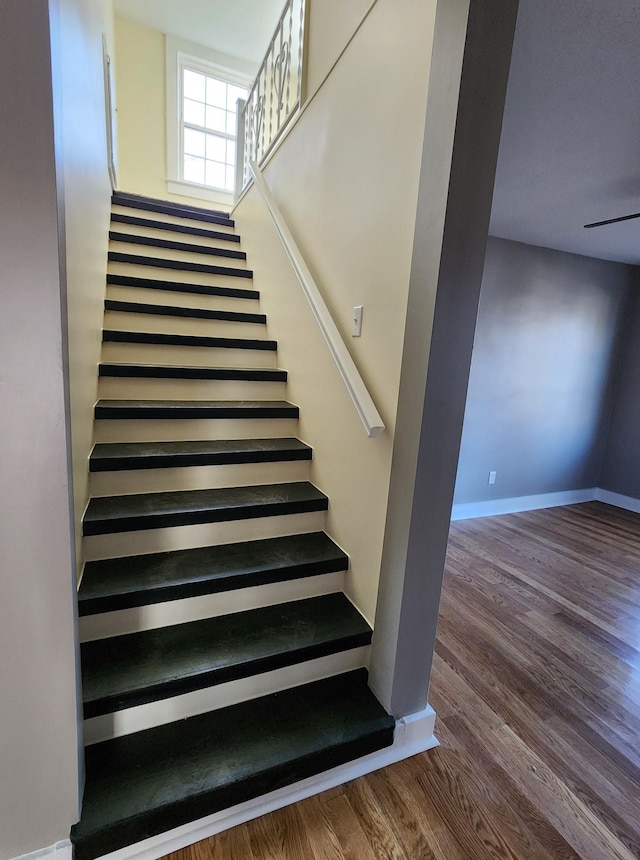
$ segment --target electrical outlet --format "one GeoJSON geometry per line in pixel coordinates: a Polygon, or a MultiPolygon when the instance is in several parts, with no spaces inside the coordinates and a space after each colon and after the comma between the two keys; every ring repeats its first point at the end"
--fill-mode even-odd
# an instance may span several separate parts
{"type": "Polygon", "coordinates": [[[352,323],[352,336],[357,337],[361,336],[362,324],[363,310],[363,306],[357,306],[353,308],[352,323]]]}
{"type": "Polygon", "coordinates": [[[497,472],[495,471],[490,471],[489,474],[488,482],[491,486],[492,485],[496,483],[496,478],[497,472]]]}

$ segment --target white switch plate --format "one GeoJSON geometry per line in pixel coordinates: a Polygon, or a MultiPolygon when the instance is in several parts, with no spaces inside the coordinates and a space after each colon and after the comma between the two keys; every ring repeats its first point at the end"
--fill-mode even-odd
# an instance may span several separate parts
{"type": "Polygon", "coordinates": [[[361,336],[362,325],[363,311],[363,306],[357,306],[353,308],[352,323],[352,336],[357,337],[361,336]]]}
{"type": "Polygon", "coordinates": [[[491,486],[492,485],[496,483],[496,471],[490,471],[489,474],[488,482],[491,486]]]}

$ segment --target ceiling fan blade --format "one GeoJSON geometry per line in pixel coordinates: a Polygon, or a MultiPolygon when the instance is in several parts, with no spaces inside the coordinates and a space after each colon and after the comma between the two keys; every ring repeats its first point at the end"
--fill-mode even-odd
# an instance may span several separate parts
{"type": "Polygon", "coordinates": [[[640,212],[636,213],[611,219],[605,220],[584,225],[584,228],[592,228],[625,221],[640,218],[640,212]]]}

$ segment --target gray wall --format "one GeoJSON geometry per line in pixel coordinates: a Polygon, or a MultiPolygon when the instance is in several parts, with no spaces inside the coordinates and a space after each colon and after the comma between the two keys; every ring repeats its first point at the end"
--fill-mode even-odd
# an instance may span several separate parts
{"type": "Polygon", "coordinates": [[[45,847],[66,838],[78,812],[77,712],[74,625],[74,588],[65,379],[57,198],[48,3],[44,0],[3,0],[0,33],[0,184],[0,303],[0,606],[0,858],[10,858],[45,847]]]}
{"type": "Polygon", "coordinates": [[[634,303],[630,310],[622,361],[600,483],[602,488],[618,493],[640,499],[640,282],[635,290],[634,303]]]}
{"type": "Polygon", "coordinates": [[[622,342],[620,335],[632,295],[633,268],[626,266],[490,237],[486,257],[454,502],[458,504],[563,491],[598,486],[604,454],[622,342]],[[490,470],[498,472],[495,485],[487,484],[490,470]]]}

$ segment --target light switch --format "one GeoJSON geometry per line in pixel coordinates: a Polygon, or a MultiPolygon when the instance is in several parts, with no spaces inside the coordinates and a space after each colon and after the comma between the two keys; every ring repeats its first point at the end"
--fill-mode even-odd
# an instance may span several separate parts
{"type": "Polygon", "coordinates": [[[361,336],[362,323],[363,313],[363,306],[357,306],[353,308],[352,323],[352,336],[357,337],[361,336]]]}

